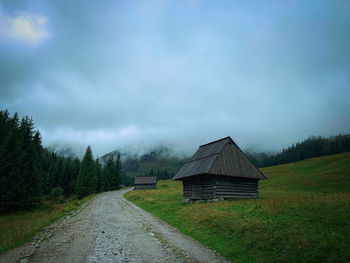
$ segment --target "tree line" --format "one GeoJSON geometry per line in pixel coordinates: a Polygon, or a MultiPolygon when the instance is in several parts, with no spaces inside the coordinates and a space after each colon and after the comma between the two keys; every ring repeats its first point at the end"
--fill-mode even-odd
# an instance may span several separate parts
{"type": "Polygon", "coordinates": [[[157,180],[166,180],[171,179],[173,178],[175,174],[170,172],[166,169],[159,169],[151,168],[151,169],[144,172],[143,175],[144,176],[157,176],[157,180]]]}
{"type": "Polygon", "coordinates": [[[264,167],[300,161],[306,159],[328,155],[333,154],[350,151],[350,134],[339,134],[339,135],[328,137],[328,138],[320,136],[311,136],[305,140],[301,142],[294,144],[287,148],[276,154],[270,155],[266,153],[262,152],[258,153],[246,152],[249,159],[258,167],[264,167]]]}
{"type": "MultiPolygon", "coordinates": [[[[157,176],[157,180],[168,180],[173,178],[175,174],[175,173],[168,171],[170,170],[165,169],[161,169],[151,168],[151,169],[144,171],[138,174],[140,176],[157,176]]],[[[129,175],[125,175],[125,184],[126,186],[130,186],[134,185],[134,183],[135,177],[129,175]]]]}
{"type": "Polygon", "coordinates": [[[82,198],[93,193],[119,189],[123,179],[121,167],[120,153],[115,161],[112,156],[104,166],[99,162],[98,158],[94,159],[92,151],[90,146],[88,146],[82,160],[78,158],[72,158],[60,156],[42,146],[42,140],[40,132],[34,129],[33,120],[27,116],[19,119],[18,113],[14,113],[12,117],[7,110],[0,110],[0,213],[4,213],[30,209],[37,207],[45,197],[53,193],[58,193],[67,198],[72,197],[82,198]]]}

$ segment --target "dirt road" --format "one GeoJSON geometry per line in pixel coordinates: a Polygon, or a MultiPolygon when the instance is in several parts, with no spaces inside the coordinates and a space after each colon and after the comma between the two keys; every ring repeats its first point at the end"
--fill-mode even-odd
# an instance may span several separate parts
{"type": "Polygon", "coordinates": [[[100,194],[90,201],[76,213],[57,222],[42,231],[30,242],[20,247],[0,255],[0,262],[40,262],[44,263],[59,262],[134,262],[175,262],[179,263],[184,262],[228,262],[212,251],[188,237],[181,234],[175,229],[126,200],[123,195],[127,190],[120,190],[100,194]]]}

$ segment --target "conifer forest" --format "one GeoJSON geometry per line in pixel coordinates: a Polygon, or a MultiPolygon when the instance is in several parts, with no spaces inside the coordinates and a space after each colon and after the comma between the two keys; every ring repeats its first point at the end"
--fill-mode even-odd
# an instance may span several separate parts
{"type": "Polygon", "coordinates": [[[0,214],[32,209],[38,207],[42,200],[51,196],[62,195],[66,198],[82,198],[93,193],[119,189],[122,182],[122,176],[120,156],[119,154],[115,161],[112,156],[104,167],[98,159],[94,159],[93,153],[91,147],[87,146],[83,159],[64,157],[59,155],[53,151],[49,150],[42,145],[42,138],[39,130],[36,130],[32,119],[27,116],[20,118],[17,112],[12,115],[8,110],[0,110],[0,214]]]}

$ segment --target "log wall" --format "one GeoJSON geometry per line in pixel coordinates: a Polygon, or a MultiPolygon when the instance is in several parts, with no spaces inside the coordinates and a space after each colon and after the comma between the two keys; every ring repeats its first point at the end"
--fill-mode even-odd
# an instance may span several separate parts
{"type": "Polygon", "coordinates": [[[188,179],[183,181],[183,187],[184,199],[201,200],[213,199],[214,197],[214,182],[211,177],[207,176],[197,176],[199,177],[189,178],[188,179]]]}
{"type": "Polygon", "coordinates": [[[258,180],[256,179],[240,178],[219,176],[215,181],[216,182],[215,187],[215,198],[233,199],[236,198],[258,198],[258,180]]]}
{"type": "Polygon", "coordinates": [[[183,179],[183,191],[184,199],[199,200],[218,199],[222,198],[224,199],[247,198],[258,198],[258,179],[241,178],[225,176],[219,176],[201,175],[183,179]]]}

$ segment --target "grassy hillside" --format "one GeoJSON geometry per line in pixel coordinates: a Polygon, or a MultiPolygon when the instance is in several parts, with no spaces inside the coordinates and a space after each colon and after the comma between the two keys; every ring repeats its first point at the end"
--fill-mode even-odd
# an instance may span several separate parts
{"type": "Polygon", "coordinates": [[[177,228],[185,234],[191,236],[231,260],[238,262],[348,262],[350,255],[350,196],[350,152],[306,160],[300,162],[261,169],[268,179],[260,182],[260,199],[250,200],[236,200],[182,204],[182,187],[181,182],[165,181],[159,181],[157,190],[139,191],[133,191],[126,194],[127,198],[146,210],[161,218],[177,228]]]}

